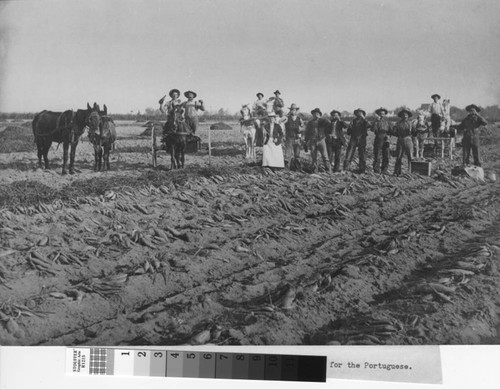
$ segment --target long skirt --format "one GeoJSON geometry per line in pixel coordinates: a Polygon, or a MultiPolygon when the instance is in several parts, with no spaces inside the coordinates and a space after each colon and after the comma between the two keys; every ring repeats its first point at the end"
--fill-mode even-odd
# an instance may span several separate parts
{"type": "Polygon", "coordinates": [[[284,159],[282,145],[277,145],[271,140],[269,140],[268,143],[263,146],[263,152],[262,167],[267,166],[271,167],[284,168],[284,159]]]}

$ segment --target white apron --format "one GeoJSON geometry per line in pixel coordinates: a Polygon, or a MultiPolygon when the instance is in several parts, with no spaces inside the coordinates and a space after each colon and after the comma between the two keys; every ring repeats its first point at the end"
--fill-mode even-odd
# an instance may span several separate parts
{"type": "Polygon", "coordinates": [[[263,154],[262,165],[263,167],[267,166],[271,167],[284,168],[284,159],[282,145],[275,145],[271,137],[266,145],[263,146],[263,154]]]}

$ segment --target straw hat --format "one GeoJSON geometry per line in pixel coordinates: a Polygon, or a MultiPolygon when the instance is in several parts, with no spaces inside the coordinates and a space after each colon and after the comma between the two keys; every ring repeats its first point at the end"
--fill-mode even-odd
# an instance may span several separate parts
{"type": "Polygon", "coordinates": [[[189,90],[190,91],[186,91],[184,94],[184,95],[187,99],[188,95],[189,94],[193,94],[193,98],[196,98],[197,96],[198,95],[194,92],[189,90]]]}
{"type": "Polygon", "coordinates": [[[412,117],[412,113],[408,110],[407,109],[403,109],[398,113],[398,117],[402,118],[403,113],[405,113],[409,116],[407,117],[412,117]]]}
{"type": "Polygon", "coordinates": [[[177,89],[172,89],[169,91],[169,95],[172,99],[173,97],[173,93],[177,93],[177,95],[180,95],[180,91],[177,89]]]}

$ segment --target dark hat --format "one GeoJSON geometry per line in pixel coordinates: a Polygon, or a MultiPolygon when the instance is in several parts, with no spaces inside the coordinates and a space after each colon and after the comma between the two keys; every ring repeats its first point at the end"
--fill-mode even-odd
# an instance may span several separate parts
{"type": "Polygon", "coordinates": [[[180,95],[180,91],[177,89],[171,89],[169,92],[169,96],[172,97],[172,95],[175,91],[178,95],[180,95]]]}
{"type": "Polygon", "coordinates": [[[320,109],[318,108],[316,108],[312,110],[311,113],[313,116],[315,112],[316,114],[316,112],[320,114],[321,117],[322,115],[322,113],[320,109]]]}
{"type": "Polygon", "coordinates": [[[277,90],[273,93],[276,94],[281,94],[279,90],[277,90]]]}
{"type": "Polygon", "coordinates": [[[359,112],[363,113],[363,116],[366,116],[366,112],[363,110],[359,108],[355,110],[354,111],[354,115],[358,114],[356,113],[359,112]]]}
{"type": "Polygon", "coordinates": [[[409,116],[407,117],[412,117],[412,113],[408,110],[407,109],[403,109],[398,113],[398,117],[402,117],[402,114],[405,113],[409,116]]]}
{"type": "Polygon", "coordinates": [[[470,109],[473,108],[477,111],[475,112],[480,112],[481,110],[478,106],[474,104],[472,104],[468,105],[465,109],[466,109],[466,111],[470,112],[470,109]]]}
{"type": "Polygon", "coordinates": [[[197,95],[195,92],[188,90],[190,91],[186,91],[184,94],[185,97],[188,97],[188,93],[189,95],[190,93],[194,95],[194,99],[195,97],[196,99],[197,95]]]}
{"type": "Polygon", "coordinates": [[[258,97],[259,97],[259,95],[263,97],[264,97],[264,94],[260,92],[255,95],[258,97]]]}
{"type": "Polygon", "coordinates": [[[332,114],[336,113],[340,116],[341,116],[341,112],[340,112],[337,110],[332,110],[330,113],[330,115],[334,115],[332,114]]]}
{"type": "Polygon", "coordinates": [[[384,111],[387,116],[388,112],[387,109],[380,107],[382,108],[380,108],[376,110],[375,111],[376,114],[379,115],[380,115],[380,112],[384,111]]]}
{"type": "Polygon", "coordinates": [[[441,96],[438,94],[434,94],[430,97],[433,99],[434,97],[438,97],[436,98],[441,99],[441,96]]]}

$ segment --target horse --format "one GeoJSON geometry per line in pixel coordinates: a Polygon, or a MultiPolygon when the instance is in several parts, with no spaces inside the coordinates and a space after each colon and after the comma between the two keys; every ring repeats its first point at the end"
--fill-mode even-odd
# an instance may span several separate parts
{"type": "Polygon", "coordinates": [[[256,127],[258,127],[260,123],[258,124],[256,123],[256,119],[252,118],[251,111],[248,105],[244,105],[240,111],[241,116],[240,121],[240,130],[243,136],[245,143],[246,154],[245,157],[247,159],[251,159],[250,158],[255,160],[256,156],[255,150],[256,138],[256,127]]]}
{"type": "Polygon", "coordinates": [[[49,169],[48,152],[53,142],[63,143],[63,160],[62,175],[67,173],[66,168],[68,157],[69,146],[71,145],[69,168],[69,173],[74,175],[74,162],[77,145],[80,137],[86,129],[91,112],[87,103],[87,110],[78,109],[75,113],[73,110],[67,110],[63,112],[56,112],[45,110],[35,115],[32,124],[32,128],[34,136],[34,141],[37,145],[38,159],[38,166],[41,168],[49,169]],[[42,155],[44,160],[44,165],[42,165],[42,155]]]}
{"type": "Polygon", "coordinates": [[[95,103],[89,118],[89,140],[93,145],[95,158],[94,171],[108,170],[110,169],[109,156],[110,151],[113,146],[117,138],[115,126],[113,119],[107,115],[107,108],[104,104],[104,110],[100,112],[100,107],[95,103]]]}
{"type": "Polygon", "coordinates": [[[187,136],[189,135],[189,127],[184,118],[184,110],[181,106],[177,106],[167,120],[164,127],[164,132],[162,140],[165,149],[171,156],[171,170],[175,169],[184,168],[185,156],[187,140],[187,136]]]}
{"type": "Polygon", "coordinates": [[[441,121],[440,132],[441,133],[447,135],[445,136],[450,136],[451,117],[450,112],[450,100],[448,99],[444,99],[442,104],[443,108],[443,116],[441,121]]]}

